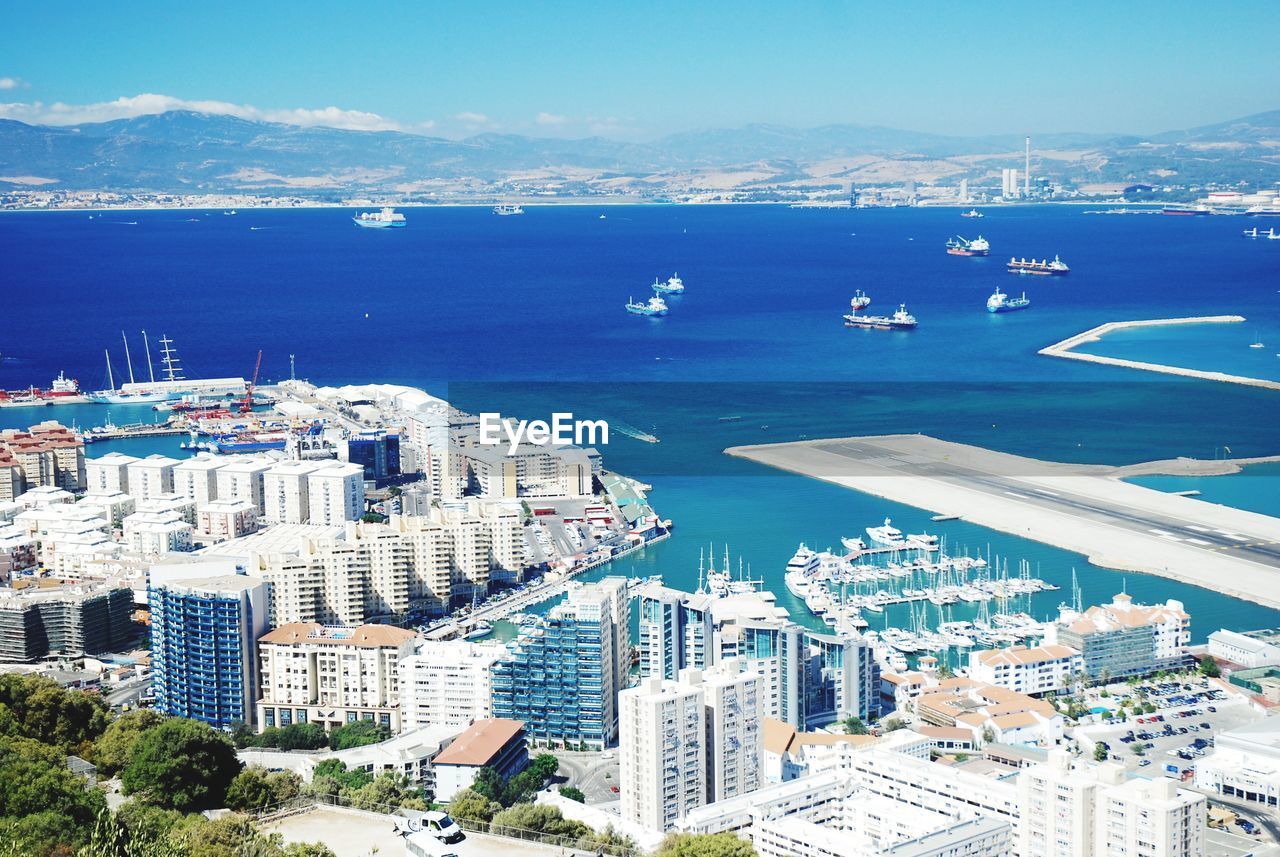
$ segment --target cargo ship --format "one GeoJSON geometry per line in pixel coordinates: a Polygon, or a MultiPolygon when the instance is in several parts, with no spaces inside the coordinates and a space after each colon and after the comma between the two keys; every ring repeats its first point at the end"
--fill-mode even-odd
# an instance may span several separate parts
{"type": "Polygon", "coordinates": [[[1205,216],[1213,213],[1209,206],[1202,204],[1196,205],[1175,205],[1165,206],[1162,210],[1162,214],[1176,216],[1205,216]]]}
{"type": "Polygon", "coordinates": [[[685,287],[682,281],[677,274],[673,274],[666,282],[662,282],[656,278],[652,287],[655,293],[662,294],[681,294],[685,291],[685,287]]]}
{"type": "Polygon", "coordinates": [[[1011,298],[997,287],[995,291],[987,300],[986,308],[989,313],[999,313],[1023,309],[1029,306],[1030,302],[1024,293],[1018,298],[1011,298]]]}
{"type": "Polygon", "coordinates": [[[975,239],[968,240],[959,235],[946,242],[946,252],[951,255],[964,256],[985,256],[989,254],[990,246],[988,241],[980,235],[975,239]]]}
{"type": "Polygon", "coordinates": [[[60,372],[57,378],[53,379],[49,388],[45,389],[33,387],[24,390],[0,391],[0,407],[19,407],[61,404],[82,403],[89,400],[82,395],[77,380],[64,377],[66,373],[60,372]]]}
{"type": "Polygon", "coordinates": [[[844,316],[845,326],[868,329],[891,330],[913,330],[919,325],[916,318],[905,310],[905,304],[901,304],[899,309],[891,316],[860,315],[854,312],[844,316]]]}
{"type": "Polygon", "coordinates": [[[853,311],[856,312],[865,308],[870,305],[871,301],[869,296],[859,289],[855,292],[855,296],[851,299],[850,304],[853,311]]]}
{"type": "Polygon", "coordinates": [[[1069,273],[1070,269],[1056,254],[1053,260],[1043,260],[1011,258],[1007,265],[1007,269],[1010,273],[1040,275],[1064,275],[1069,273]]]}
{"type": "Polygon", "coordinates": [[[353,217],[353,222],[358,226],[365,228],[401,228],[407,225],[404,215],[396,212],[390,207],[386,207],[377,212],[363,212],[353,217]]]}
{"type": "Polygon", "coordinates": [[[654,317],[667,315],[668,311],[668,306],[660,296],[656,294],[645,302],[636,302],[631,298],[626,305],[626,310],[630,313],[638,315],[654,317]]]}

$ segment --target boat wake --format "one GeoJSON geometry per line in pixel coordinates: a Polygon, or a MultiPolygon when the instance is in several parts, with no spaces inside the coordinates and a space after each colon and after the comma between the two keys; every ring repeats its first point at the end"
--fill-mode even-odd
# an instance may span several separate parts
{"type": "Polygon", "coordinates": [[[624,422],[611,421],[610,426],[625,435],[647,443],[656,444],[660,442],[659,438],[654,435],[641,430],[624,422]]]}

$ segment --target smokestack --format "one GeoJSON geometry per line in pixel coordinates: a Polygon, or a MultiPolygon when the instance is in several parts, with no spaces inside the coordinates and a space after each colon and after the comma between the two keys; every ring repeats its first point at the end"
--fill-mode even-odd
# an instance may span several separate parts
{"type": "Polygon", "coordinates": [[[1029,198],[1029,166],[1030,144],[1030,136],[1025,137],[1025,154],[1024,187],[1024,198],[1029,198]]]}

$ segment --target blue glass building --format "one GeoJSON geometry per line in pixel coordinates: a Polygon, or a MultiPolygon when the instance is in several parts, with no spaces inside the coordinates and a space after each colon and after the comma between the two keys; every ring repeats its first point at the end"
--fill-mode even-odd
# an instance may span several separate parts
{"type": "Polygon", "coordinates": [[[242,575],[228,575],[152,584],[150,592],[152,670],[157,709],[165,714],[201,720],[218,728],[226,728],[236,722],[252,722],[258,682],[255,640],[267,630],[267,587],[262,580],[242,575]]]}

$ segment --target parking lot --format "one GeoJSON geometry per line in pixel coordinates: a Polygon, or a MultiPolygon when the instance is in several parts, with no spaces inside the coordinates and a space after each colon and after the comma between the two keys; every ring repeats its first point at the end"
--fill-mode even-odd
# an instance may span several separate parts
{"type": "MultiPolygon", "coordinates": [[[[1215,734],[1254,722],[1262,716],[1252,710],[1244,700],[1230,696],[1200,680],[1169,681],[1163,683],[1149,682],[1139,686],[1148,689],[1147,700],[1158,707],[1153,714],[1140,713],[1126,718],[1079,727],[1074,731],[1086,751],[1092,750],[1097,742],[1107,743],[1111,759],[1124,763],[1128,769],[1140,769],[1152,775],[1162,774],[1179,778],[1194,766],[1195,761],[1212,753],[1215,734]],[[1139,755],[1133,748],[1140,745],[1145,748],[1139,755]]],[[[1114,707],[1126,695],[1134,695],[1138,690],[1127,685],[1114,685],[1108,688],[1110,696],[1098,700],[1114,707]]]]}

